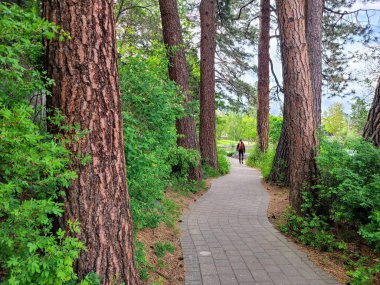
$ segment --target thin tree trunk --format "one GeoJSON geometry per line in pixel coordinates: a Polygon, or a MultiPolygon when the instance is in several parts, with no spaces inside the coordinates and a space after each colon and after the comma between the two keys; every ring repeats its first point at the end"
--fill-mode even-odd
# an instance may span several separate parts
{"type": "Polygon", "coordinates": [[[317,144],[313,113],[313,97],[306,39],[304,2],[301,0],[287,0],[289,1],[276,0],[280,34],[281,49],[283,72],[285,101],[284,128],[289,154],[288,159],[290,191],[290,202],[293,208],[299,213],[302,201],[301,192],[308,189],[313,182],[316,173],[315,152],[315,148],[317,144]]]}
{"type": "MultiPolygon", "coordinates": [[[[176,126],[179,137],[177,141],[178,146],[180,146],[189,149],[199,150],[196,128],[196,123],[194,117],[194,112],[191,106],[193,100],[189,88],[189,77],[185,55],[182,36],[179,14],[176,0],[159,0],[163,32],[164,41],[167,47],[167,53],[170,61],[169,70],[169,75],[170,79],[176,82],[181,88],[185,95],[185,109],[189,113],[183,118],[177,119],[176,126]]],[[[200,165],[198,167],[191,170],[189,174],[189,179],[194,180],[201,180],[201,169],[200,165]]]]}
{"type": "MultiPolygon", "coordinates": [[[[139,277],[135,266],[132,233],[132,224],[126,178],[126,167],[124,151],[123,130],[119,86],[113,10],[114,0],[94,0],[73,2],[66,0],[44,0],[43,14],[46,19],[57,24],[71,35],[71,39],[60,41],[56,38],[46,43],[46,65],[48,76],[55,81],[50,102],[52,106],[58,108],[65,117],[66,124],[79,126],[81,130],[88,130],[88,134],[69,143],[68,147],[73,153],[73,166],[77,171],[78,177],[67,190],[64,199],[64,221],[79,221],[80,232],[76,234],[88,249],[80,254],[75,269],[81,279],[91,271],[100,275],[102,284],[139,284],[139,277]],[[85,164],[81,163],[80,159],[90,155],[91,161],[85,164]]],[[[73,136],[73,131],[65,131],[64,135],[69,138],[73,136]]]]}
{"type": "Polygon", "coordinates": [[[372,104],[371,108],[370,108],[367,121],[365,126],[363,135],[364,139],[365,139],[372,142],[376,147],[380,147],[380,78],[379,76],[378,80],[374,98],[372,104]]]}
{"type": "Polygon", "coordinates": [[[258,100],[257,123],[257,131],[259,140],[260,150],[265,153],[268,147],[269,135],[269,105],[270,101],[269,78],[269,68],[270,56],[269,52],[270,36],[270,0],[260,0],[260,5],[259,37],[258,50],[258,100]]]}
{"type": "Polygon", "coordinates": [[[312,88],[313,94],[313,98],[314,121],[316,130],[320,130],[321,126],[321,110],[322,88],[322,48],[323,26],[323,20],[324,0],[305,0],[306,5],[305,9],[306,13],[306,32],[308,48],[309,61],[311,77],[312,88]]]}
{"type": "Polygon", "coordinates": [[[200,149],[203,162],[207,163],[212,167],[216,169],[217,167],[216,132],[215,99],[215,63],[216,41],[215,8],[215,1],[211,0],[202,0],[200,6],[201,34],[201,58],[200,69],[201,73],[200,84],[200,149]]]}

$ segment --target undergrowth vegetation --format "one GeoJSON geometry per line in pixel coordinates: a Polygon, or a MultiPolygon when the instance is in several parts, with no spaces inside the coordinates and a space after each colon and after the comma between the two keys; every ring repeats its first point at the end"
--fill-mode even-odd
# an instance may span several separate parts
{"type": "MultiPolygon", "coordinates": [[[[0,75],[2,79],[0,83],[0,245],[0,284],[78,284],[78,279],[73,269],[73,264],[81,250],[86,250],[83,243],[58,227],[56,222],[63,213],[63,205],[58,201],[64,194],[64,190],[76,176],[75,171],[70,169],[71,155],[65,148],[63,140],[44,131],[44,121],[37,120],[39,110],[30,108],[30,98],[47,93],[47,84],[51,83],[40,70],[40,58],[42,54],[42,37],[50,38],[57,34],[64,35],[57,27],[41,19],[33,12],[26,12],[16,5],[10,6],[0,3],[0,75]]],[[[98,278],[93,274],[89,274],[80,284],[98,284],[98,278]]],[[[68,230],[74,232],[78,231],[78,225],[73,222],[65,226],[68,230]]]]}
{"type": "Polygon", "coordinates": [[[379,255],[380,245],[380,150],[369,143],[360,138],[348,139],[342,142],[336,139],[322,138],[320,154],[317,161],[320,172],[319,182],[312,192],[304,192],[302,210],[303,216],[299,216],[294,212],[290,210],[284,215],[284,223],[280,228],[284,233],[293,235],[302,243],[324,251],[340,250],[347,261],[345,262],[346,268],[353,279],[350,284],[376,284],[380,279],[380,267],[379,260],[363,256],[359,257],[357,252],[350,249],[347,244],[354,242],[358,244],[365,244],[372,249],[375,255],[379,255]]]}
{"type": "Polygon", "coordinates": [[[276,148],[278,141],[280,137],[282,125],[282,118],[270,115],[269,122],[269,143],[267,151],[263,153],[260,149],[258,143],[255,144],[253,150],[249,154],[247,161],[247,165],[253,167],[260,169],[265,180],[267,180],[271,171],[272,166],[274,157],[276,152],[276,148]]]}

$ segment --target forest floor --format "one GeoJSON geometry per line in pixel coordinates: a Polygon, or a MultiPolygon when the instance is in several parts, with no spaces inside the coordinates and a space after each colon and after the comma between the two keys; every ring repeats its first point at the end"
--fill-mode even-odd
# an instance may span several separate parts
{"type": "MultiPolygon", "coordinates": [[[[175,226],[169,226],[163,223],[156,229],[147,228],[138,233],[138,240],[146,246],[147,250],[147,257],[152,269],[149,273],[150,278],[143,283],[146,284],[158,284],[183,285],[185,282],[185,274],[182,251],[180,240],[181,231],[180,228],[181,220],[180,218],[175,226]],[[154,252],[153,247],[155,243],[160,242],[164,243],[168,241],[174,246],[174,253],[167,252],[160,260],[154,252]]],[[[206,182],[206,188],[195,193],[186,192],[186,193],[169,190],[166,191],[166,197],[172,200],[178,206],[182,216],[189,208],[189,206],[197,201],[199,197],[203,196],[210,189],[212,179],[208,179],[206,182]]]]}
{"type": "MultiPolygon", "coordinates": [[[[330,274],[334,276],[341,285],[347,284],[349,278],[347,275],[343,265],[336,262],[338,253],[330,252],[322,252],[307,246],[300,244],[295,238],[289,237],[296,245],[298,249],[306,253],[310,260],[315,264],[330,274]]],[[[262,180],[262,184],[269,194],[270,197],[267,211],[268,219],[278,230],[281,223],[281,216],[289,206],[288,193],[288,189],[269,184],[262,180]]]]}

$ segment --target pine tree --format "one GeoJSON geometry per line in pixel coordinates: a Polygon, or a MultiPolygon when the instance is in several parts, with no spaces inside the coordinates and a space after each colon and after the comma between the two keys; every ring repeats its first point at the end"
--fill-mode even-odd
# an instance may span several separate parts
{"type": "Polygon", "coordinates": [[[257,122],[257,130],[260,148],[263,153],[268,149],[269,134],[269,104],[270,100],[269,77],[269,69],[270,57],[269,53],[270,35],[270,0],[260,0],[260,12],[259,33],[258,56],[258,99],[257,122]]]}
{"type": "MultiPolygon", "coordinates": [[[[189,77],[183,43],[180,20],[176,0],[160,0],[159,2],[161,15],[164,43],[166,44],[168,57],[170,62],[169,69],[169,77],[180,86],[185,96],[185,109],[188,113],[186,117],[178,119],[176,123],[178,137],[177,145],[188,149],[199,150],[196,128],[196,123],[194,117],[194,112],[191,106],[193,99],[189,89],[189,77]]],[[[201,170],[200,166],[190,170],[189,179],[194,180],[201,180],[201,170]]]]}
{"type": "MultiPolygon", "coordinates": [[[[50,102],[50,108],[58,108],[65,118],[65,123],[72,126],[77,125],[82,130],[89,133],[80,138],[72,141],[67,145],[73,154],[74,163],[73,168],[77,169],[78,177],[67,190],[64,200],[64,222],[79,222],[80,231],[77,235],[88,249],[80,254],[75,270],[81,278],[93,271],[102,278],[101,284],[113,284],[118,283],[139,284],[139,277],[134,260],[130,204],[126,180],[126,167],[124,151],[123,128],[119,87],[116,44],[114,24],[114,1],[104,0],[78,1],[75,6],[68,0],[44,0],[43,13],[47,20],[55,23],[70,34],[71,38],[63,41],[56,38],[46,43],[46,65],[48,76],[55,81],[50,102]],[[80,161],[88,156],[92,159],[87,164],[80,161]]],[[[63,136],[70,138],[71,133],[62,131],[63,136]]]]}
{"type": "Polygon", "coordinates": [[[215,100],[215,62],[216,40],[215,11],[215,2],[212,0],[202,0],[200,6],[201,30],[201,58],[200,69],[201,73],[200,90],[200,146],[202,161],[208,164],[215,169],[217,168],[216,131],[215,100]]]}
{"type": "Polygon", "coordinates": [[[369,112],[367,122],[364,129],[363,137],[367,140],[372,142],[376,147],[380,147],[380,78],[379,76],[378,80],[374,98],[369,112]]]}

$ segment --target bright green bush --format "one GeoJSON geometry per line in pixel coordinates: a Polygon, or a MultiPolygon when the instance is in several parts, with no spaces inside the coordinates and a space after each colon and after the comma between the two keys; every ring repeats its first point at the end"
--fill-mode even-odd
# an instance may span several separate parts
{"type": "Polygon", "coordinates": [[[167,80],[167,63],[164,52],[160,54],[154,54],[147,58],[138,56],[125,58],[120,65],[120,84],[122,95],[124,127],[125,149],[127,165],[127,173],[134,225],[138,229],[146,227],[157,227],[164,218],[166,211],[164,203],[164,190],[170,180],[172,171],[171,159],[178,151],[176,144],[177,137],[175,125],[175,121],[181,115],[180,98],[178,98],[177,87],[171,82],[167,80]]]}
{"type": "Polygon", "coordinates": [[[253,167],[260,169],[265,180],[266,179],[268,178],[271,170],[275,153],[276,150],[274,145],[270,144],[267,150],[267,152],[263,153],[260,149],[257,143],[255,145],[252,151],[249,155],[247,159],[247,165],[253,167]]]}
{"type": "Polygon", "coordinates": [[[380,250],[380,173],[380,150],[364,140],[358,138],[340,142],[337,140],[332,140],[322,139],[320,155],[317,160],[320,171],[320,182],[316,189],[316,194],[314,198],[313,204],[321,214],[329,218],[330,222],[338,224],[343,223],[357,229],[359,233],[368,243],[372,245],[378,250],[380,250]]]}
{"type": "Polygon", "coordinates": [[[269,137],[270,143],[275,144],[278,142],[280,137],[283,123],[283,118],[272,115],[270,115],[269,118],[269,137]]]}
{"type": "MultiPolygon", "coordinates": [[[[59,197],[63,195],[62,189],[68,186],[71,180],[75,178],[75,173],[69,170],[70,153],[50,135],[41,133],[38,127],[30,119],[32,112],[31,108],[21,104],[8,109],[0,104],[0,154],[1,158],[0,171],[0,271],[6,271],[5,284],[66,284],[77,279],[72,266],[80,251],[84,249],[84,245],[78,240],[65,235],[65,231],[59,230],[55,235],[53,231],[53,221],[62,215],[63,211],[62,204],[56,202],[59,197]]],[[[71,224],[71,231],[78,231],[77,225],[71,224]]]]}
{"type": "Polygon", "coordinates": [[[228,174],[230,171],[230,163],[228,159],[227,158],[228,154],[224,149],[218,148],[217,151],[217,156],[218,168],[216,169],[213,168],[206,163],[202,164],[203,174],[204,178],[215,177],[228,174]]]}
{"type": "Polygon", "coordinates": [[[21,9],[18,5],[8,5],[0,2],[0,92],[2,95],[0,101],[4,104],[18,102],[27,98],[36,93],[47,92],[46,87],[46,82],[51,83],[42,71],[43,38],[51,38],[55,36],[65,37],[67,35],[56,26],[46,21],[39,17],[37,12],[32,12],[21,9]]]}

